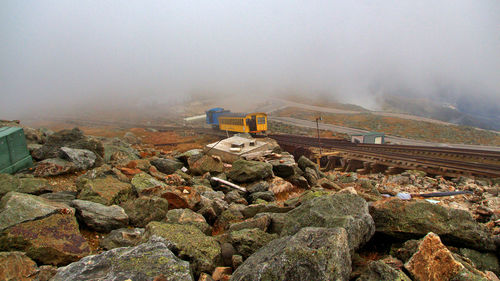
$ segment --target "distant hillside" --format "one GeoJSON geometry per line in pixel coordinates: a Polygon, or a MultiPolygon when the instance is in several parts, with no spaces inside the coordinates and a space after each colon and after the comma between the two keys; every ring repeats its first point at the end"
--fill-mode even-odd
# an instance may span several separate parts
{"type": "MultiPolygon", "coordinates": [[[[421,121],[410,120],[394,117],[381,116],[369,113],[351,114],[337,114],[321,112],[323,118],[322,123],[331,124],[347,127],[361,129],[371,131],[383,132],[389,135],[402,137],[411,139],[445,143],[466,144],[496,146],[500,146],[500,134],[497,133],[465,126],[445,125],[421,121]]],[[[314,121],[319,113],[311,110],[289,107],[274,113],[278,116],[289,117],[314,121]]]]}
{"type": "Polygon", "coordinates": [[[474,109],[474,102],[470,99],[465,100],[461,99],[457,105],[448,104],[435,102],[428,99],[419,99],[404,97],[389,95],[385,95],[378,100],[382,110],[391,112],[411,114],[413,115],[425,117],[460,125],[469,126],[490,130],[500,131],[500,118],[494,116],[494,112],[482,111],[480,106],[475,102],[476,106],[474,109]]]}

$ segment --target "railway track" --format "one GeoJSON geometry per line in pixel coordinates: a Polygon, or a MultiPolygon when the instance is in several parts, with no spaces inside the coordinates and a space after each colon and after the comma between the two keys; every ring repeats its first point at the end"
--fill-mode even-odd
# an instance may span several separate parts
{"type": "Polygon", "coordinates": [[[278,135],[274,134],[269,136],[274,139],[281,145],[292,147],[314,147],[337,152],[340,157],[357,160],[368,163],[390,167],[396,167],[406,169],[417,169],[426,171],[431,173],[455,176],[460,175],[475,176],[500,177],[500,153],[495,151],[487,151],[466,149],[396,145],[361,144],[357,144],[342,140],[330,139],[319,139],[312,137],[290,135],[278,135]]]}
{"type": "MultiPolygon", "coordinates": [[[[344,140],[323,138],[319,140],[314,137],[284,134],[271,134],[267,136],[274,139],[281,145],[291,147],[309,148],[314,147],[336,152],[346,159],[352,159],[375,165],[383,165],[389,167],[398,167],[404,169],[417,169],[427,171],[431,173],[454,176],[460,175],[475,176],[500,177],[500,151],[491,151],[442,147],[381,144],[357,144],[344,140]]],[[[80,119],[67,120],[74,125],[111,125],[129,128],[135,127],[152,128],[162,131],[183,130],[193,130],[201,134],[208,134],[220,137],[232,136],[230,133],[199,127],[167,126],[148,124],[139,124],[128,122],[98,121],[92,121],[80,119]]]]}

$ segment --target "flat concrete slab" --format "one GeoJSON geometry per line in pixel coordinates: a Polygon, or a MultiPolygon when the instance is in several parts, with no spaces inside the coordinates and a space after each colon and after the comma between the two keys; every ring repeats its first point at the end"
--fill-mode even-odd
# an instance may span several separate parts
{"type": "Polygon", "coordinates": [[[223,162],[232,163],[246,154],[262,151],[268,150],[271,146],[268,142],[262,141],[260,139],[248,138],[238,136],[234,136],[214,143],[209,144],[204,147],[204,151],[209,155],[216,155],[220,157],[223,162]]]}

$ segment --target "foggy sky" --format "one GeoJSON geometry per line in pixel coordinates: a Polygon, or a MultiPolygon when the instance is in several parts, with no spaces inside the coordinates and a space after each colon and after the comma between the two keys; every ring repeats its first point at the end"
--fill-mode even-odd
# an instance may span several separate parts
{"type": "Polygon", "coordinates": [[[164,101],[179,101],[196,92],[248,95],[273,95],[291,92],[309,95],[321,93],[336,96],[339,100],[374,107],[374,95],[388,93],[401,95],[444,96],[471,95],[500,103],[500,2],[496,0],[411,1],[184,1],[41,1],[5,0],[0,2],[0,119],[15,119],[28,112],[54,112],[54,107],[69,107],[91,103],[114,104],[121,102],[164,101]]]}

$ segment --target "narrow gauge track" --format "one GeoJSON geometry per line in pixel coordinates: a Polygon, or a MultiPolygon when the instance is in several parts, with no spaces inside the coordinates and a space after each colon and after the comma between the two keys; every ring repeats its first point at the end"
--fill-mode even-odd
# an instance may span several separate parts
{"type": "Polygon", "coordinates": [[[342,140],[332,139],[320,139],[319,143],[317,138],[291,135],[278,135],[274,134],[269,136],[274,139],[280,144],[284,145],[300,147],[320,147],[337,151],[349,157],[353,157],[364,161],[379,163],[389,165],[393,164],[405,167],[419,169],[431,169],[438,172],[473,175],[478,175],[492,177],[500,177],[500,153],[493,151],[482,151],[467,149],[411,146],[367,144],[357,144],[342,140]]]}

